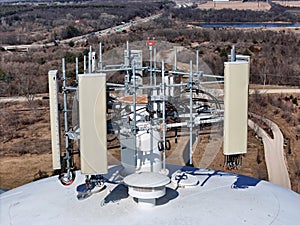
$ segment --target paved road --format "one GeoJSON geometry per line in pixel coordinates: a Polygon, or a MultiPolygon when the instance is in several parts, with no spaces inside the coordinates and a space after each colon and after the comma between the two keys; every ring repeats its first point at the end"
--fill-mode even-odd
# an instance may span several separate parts
{"type": "Polygon", "coordinates": [[[284,139],[283,141],[283,136],[279,128],[276,124],[269,120],[258,116],[255,117],[263,120],[271,129],[273,133],[274,139],[268,136],[268,134],[261,128],[251,120],[248,120],[248,126],[255,130],[258,136],[262,138],[264,146],[265,157],[267,168],[268,173],[269,181],[275,184],[291,189],[291,184],[286,164],[285,159],[283,145],[284,139]]]}
{"type": "MultiPolygon", "coordinates": [[[[25,102],[29,100],[24,96],[13,96],[11,97],[0,97],[0,103],[15,102],[25,102]]],[[[49,94],[47,93],[43,93],[45,94],[37,94],[34,98],[34,100],[42,100],[44,96],[45,97],[48,97],[49,94]]]]}
{"type": "Polygon", "coordinates": [[[171,155],[166,158],[166,163],[168,164],[185,166],[186,164],[185,160],[184,159],[184,154],[185,149],[189,146],[189,136],[183,136],[181,137],[180,137],[177,144],[176,144],[172,141],[171,145],[176,146],[171,155]]]}
{"type": "Polygon", "coordinates": [[[279,88],[281,89],[271,89],[267,88],[269,89],[253,89],[249,90],[249,94],[256,94],[254,93],[263,94],[279,94],[283,93],[285,94],[300,93],[300,88],[295,88],[283,89],[279,88]]]}
{"type": "Polygon", "coordinates": [[[126,29],[130,28],[131,26],[147,22],[155,19],[162,15],[162,13],[160,13],[144,18],[143,18],[133,21],[109,28],[102,30],[94,32],[84,35],[67,39],[60,41],[60,43],[68,43],[71,41],[75,41],[73,42],[85,40],[89,37],[94,35],[96,36],[100,36],[115,33],[120,31],[126,29]]]}

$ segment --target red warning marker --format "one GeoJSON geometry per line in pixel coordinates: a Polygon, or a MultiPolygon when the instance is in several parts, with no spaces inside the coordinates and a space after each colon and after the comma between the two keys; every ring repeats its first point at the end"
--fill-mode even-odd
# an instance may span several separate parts
{"type": "Polygon", "coordinates": [[[148,37],[146,41],[146,45],[149,46],[154,46],[156,44],[154,36],[151,41],[149,37],[148,37]]]}

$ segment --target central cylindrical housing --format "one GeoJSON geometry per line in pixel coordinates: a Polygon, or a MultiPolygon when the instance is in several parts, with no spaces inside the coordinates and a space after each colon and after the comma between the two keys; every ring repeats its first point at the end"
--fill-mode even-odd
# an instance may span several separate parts
{"type": "Polygon", "coordinates": [[[137,172],[159,172],[162,168],[161,153],[158,148],[158,142],[161,140],[159,131],[153,129],[153,126],[151,126],[150,121],[146,121],[145,117],[149,115],[145,108],[147,103],[147,97],[141,96],[137,96],[136,113],[136,128],[133,127],[134,125],[132,118],[133,115],[129,113],[128,108],[133,113],[133,103],[131,97],[127,96],[119,100],[122,102],[122,106],[128,110],[123,110],[121,113],[122,124],[120,128],[121,161],[122,166],[124,167],[123,174],[126,175],[131,174],[137,172]],[[134,138],[134,132],[130,131],[133,129],[137,129],[136,135],[134,138]]]}

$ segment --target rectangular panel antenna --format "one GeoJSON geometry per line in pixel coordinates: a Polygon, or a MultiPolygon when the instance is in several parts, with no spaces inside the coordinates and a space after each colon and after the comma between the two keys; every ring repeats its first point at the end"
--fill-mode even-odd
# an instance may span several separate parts
{"type": "Polygon", "coordinates": [[[223,151],[224,155],[230,155],[243,154],[247,152],[247,139],[248,105],[248,96],[249,74],[250,68],[249,64],[249,60],[242,60],[244,61],[225,62],[224,75],[224,147],[223,151]]]}
{"type": "Polygon", "coordinates": [[[54,170],[59,169],[61,169],[61,162],[60,135],[60,126],[58,100],[58,82],[57,84],[58,76],[58,71],[56,70],[51,70],[48,72],[49,92],[50,114],[51,137],[52,151],[52,165],[54,170]]]}
{"type": "Polygon", "coordinates": [[[102,174],[107,173],[107,132],[106,109],[106,75],[102,73],[98,74],[94,74],[79,75],[79,114],[80,136],[80,149],[81,171],[84,174],[102,174]]]}

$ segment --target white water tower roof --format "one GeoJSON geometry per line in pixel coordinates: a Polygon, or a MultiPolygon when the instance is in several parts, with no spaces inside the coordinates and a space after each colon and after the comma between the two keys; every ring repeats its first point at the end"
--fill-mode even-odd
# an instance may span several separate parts
{"type": "Polygon", "coordinates": [[[77,172],[76,181],[71,185],[66,187],[61,184],[56,176],[37,181],[6,192],[0,195],[0,225],[22,225],[26,224],[35,225],[63,225],[67,224],[78,225],[86,224],[93,225],[103,224],[108,225],[112,224],[133,225],[173,224],[180,225],[186,224],[193,225],[205,224],[214,225],[226,224],[235,225],[271,224],[275,225],[296,224],[300,219],[300,195],[292,191],[265,181],[260,180],[237,174],[211,170],[166,165],[171,174],[179,170],[197,177],[199,181],[198,185],[192,188],[181,188],[171,183],[166,186],[166,194],[162,197],[157,199],[155,207],[145,209],[135,202],[128,194],[128,189],[120,180],[116,179],[122,170],[121,166],[111,167],[105,176],[108,180],[107,187],[104,191],[92,194],[81,200],[77,198],[77,188],[85,184],[85,176],[77,172]]]}

